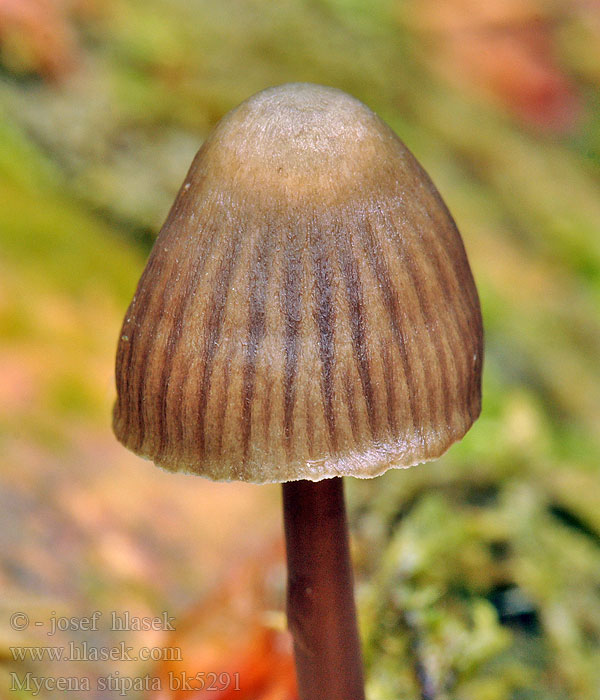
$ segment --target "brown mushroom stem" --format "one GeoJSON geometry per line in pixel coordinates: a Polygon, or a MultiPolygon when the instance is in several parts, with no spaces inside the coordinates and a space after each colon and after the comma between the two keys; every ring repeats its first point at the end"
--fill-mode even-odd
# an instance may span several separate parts
{"type": "Polygon", "coordinates": [[[315,483],[303,480],[283,483],[283,500],[288,573],[287,608],[289,628],[293,637],[300,700],[364,700],[364,686],[360,642],[358,633],[342,478],[330,478],[315,483]]]}

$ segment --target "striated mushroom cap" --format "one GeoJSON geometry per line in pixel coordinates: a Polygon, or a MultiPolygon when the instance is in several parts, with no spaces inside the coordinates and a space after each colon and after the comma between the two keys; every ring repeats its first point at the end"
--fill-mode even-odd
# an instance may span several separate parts
{"type": "Polygon", "coordinates": [[[199,151],[156,242],[124,321],[117,354],[114,432],[127,448],[167,469],[193,472],[215,480],[273,482],[341,476],[374,477],[393,467],[404,467],[437,458],[465,434],[480,413],[483,342],[479,301],[461,238],[452,218],[429,177],[392,130],[362,103],[339,90],[307,84],[289,84],[259,92],[223,118],[199,151]]]}

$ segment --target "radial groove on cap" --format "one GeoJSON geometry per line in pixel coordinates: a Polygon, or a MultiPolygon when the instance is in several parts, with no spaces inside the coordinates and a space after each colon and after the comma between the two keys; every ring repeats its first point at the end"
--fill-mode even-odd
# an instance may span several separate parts
{"type": "Polygon", "coordinates": [[[477,294],[460,236],[436,189],[411,154],[387,126],[360,102],[337,90],[308,85],[291,85],[260,92],[224,118],[198,153],[156,243],[123,325],[117,358],[114,430],[127,447],[169,469],[190,471],[218,480],[239,479],[260,482],[323,478],[337,475],[374,476],[391,467],[407,466],[437,457],[468,430],[479,413],[482,354],[482,326],[477,294]]]}

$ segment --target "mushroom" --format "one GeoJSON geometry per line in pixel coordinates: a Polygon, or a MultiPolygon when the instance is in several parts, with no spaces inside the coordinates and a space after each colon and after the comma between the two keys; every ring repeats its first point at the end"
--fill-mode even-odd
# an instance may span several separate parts
{"type": "Polygon", "coordinates": [[[461,239],[453,220],[431,180],[394,132],[365,105],[340,90],[308,84],[288,84],[259,92],[224,117],[198,152],[155,244],[124,321],[117,354],[114,432],[124,446],[164,468],[225,481],[282,482],[288,571],[288,619],[293,638],[301,700],[356,700],[364,697],[361,657],[354,602],[342,476],[374,477],[393,467],[406,467],[437,458],[465,434],[480,413],[483,340],[478,296],[461,239]]]}

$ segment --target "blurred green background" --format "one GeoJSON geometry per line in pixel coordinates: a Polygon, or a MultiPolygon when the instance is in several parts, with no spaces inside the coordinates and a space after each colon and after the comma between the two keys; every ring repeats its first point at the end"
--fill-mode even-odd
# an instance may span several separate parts
{"type": "MultiPolygon", "coordinates": [[[[242,670],[241,691],[179,693],[163,682],[163,695],[132,687],[127,697],[289,700],[295,696],[283,612],[283,578],[278,487],[224,484],[159,471],[121,449],[110,433],[114,356],[120,323],[155,236],[199,146],[219,117],[255,91],[288,81],[309,81],[342,88],[364,101],[392,126],[429,172],[452,211],[463,236],[481,297],[486,333],[483,413],[468,435],[438,462],[348,485],[357,586],[370,700],[600,700],[600,2],[596,0],[371,0],[0,0],[0,684],[0,697],[30,698],[33,691],[10,689],[16,675],[85,676],[93,683],[80,697],[119,697],[119,692],[98,692],[96,680],[118,669],[122,678],[165,677],[171,668],[210,672],[242,670]],[[86,640],[92,645],[115,644],[124,637],[104,626],[96,634],[70,630],[48,637],[50,616],[85,616],[96,610],[176,615],[177,633],[127,633],[132,645],[171,645],[183,649],[181,663],[15,659],[14,648],[86,640]],[[24,631],[9,622],[14,611],[26,612],[33,623],[24,631]]],[[[47,686],[34,697],[64,697],[47,686]]]]}

